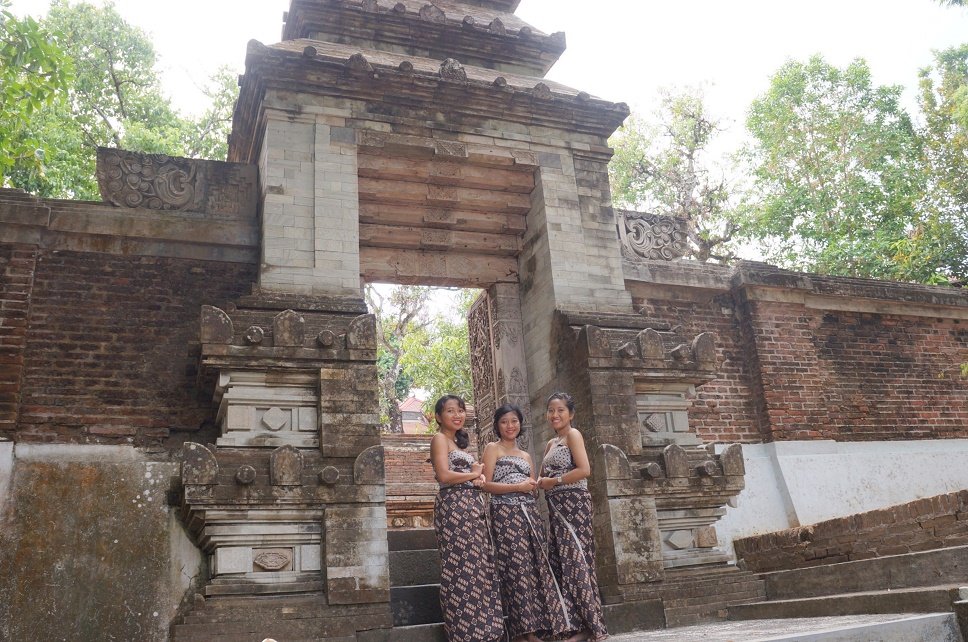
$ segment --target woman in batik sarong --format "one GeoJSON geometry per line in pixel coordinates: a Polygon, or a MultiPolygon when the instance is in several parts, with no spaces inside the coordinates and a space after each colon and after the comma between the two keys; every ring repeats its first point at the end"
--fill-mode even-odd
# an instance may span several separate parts
{"type": "Polygon", "coordinates": [[[571,423],[575,415],[575,405],[570,395],[558,392],[552,395],[547,402],[547,421],[557,435],[547,443],[542,463],[541,476],[537,481],[538,486],[544,491],[549,510],[550,531],[549,546],[549,557],[568,609],[573,634],[569,642],[584,640],[602,640],[608,636],[604,622],[595,569],[595,548],[592,525],[592,505],[586,482],[591,470],[582,435],[571,423]]]}
{"type": "Polygon", "coordinates": [[[536,480],[531,456],[518,447],[517,438],[522,436],[523,414],[517,406],[506,405],[497,409],[494,416],[494,430],[500,441],[486,445],[483,456],[485,482],[483,489],[492,494],[490,502],[491,524],[497,570],[501,586],[501,594],[507,619],[506,625],[513,642],[540,642],[539,636],[557,636],[572,629],[567,622],[568,611],[550,565],[542,520],[536,508],[536,480]]]}
{"type": "Polygon", "coordinates": [[[434,522],[441,562],[440,598],[446,632],[450,642],[491,642],[501,639],[504,634],[502,607],[485,517],[485,504],[479,488],[484,482],[482,464],[476,462],[473,456],[463,450],[468,446],[469,438],[463,427],[466,417],[465,402],[458,397],[449,394],[436,401],[435,412],[439,430],[431,442],[431,460],[440,489],[435,502],[434,522]]]}

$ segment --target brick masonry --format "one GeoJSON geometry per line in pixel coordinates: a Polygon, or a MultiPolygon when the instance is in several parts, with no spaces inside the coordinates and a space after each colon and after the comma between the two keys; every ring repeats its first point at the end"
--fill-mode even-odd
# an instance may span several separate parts
{"type": "MultiPolygon", "coordinates": [[[[185,439],[213,441],[215,427],[203,428],[203,423],[212,416],[212,401],[200,389],[196,381],[198,354],[198,316],[202,304],[231,301],[249,290],[255,278],[255,265],[150,257],[131,257],[79,252],[39,252],[32,271],[31,250],[3,244],[0,255],[18,257],[17,275],[5,277],[5,294],[23,288],[24,282],[33,282],[26,336],[21,338],[23,368],[19,420],[13,435],[18,441],[88,443],[124,443],[174,446],[185,439]]],[[[20,303],[8,312],[5,307],[0,331],[24,326],[25,303],[20,303]]],[[[4,368],[4,379],[17,373],[4,368]]],[[[14,264],[8,263],[6,275],[11,275],[14,264]]]]}
{"type": "Polygon", "coordinates": [[[959,364],[968,360],[968,322],[962,309],[938,306],[927,311],[916,302],[906,303],[900,297],[922,296],[913,285],[883,284],[886,295],[874,304],[846,296],[813,302],[788,301],[796,291],[784,290],[782,296],[758,297],[755,291],[735,286],[723,291],[669,289],[666,295],[634,296],[634,307],[648,317],[682,328],[686,334],[708,331],[716,335],[720,363],[719,378],[701,387],[689,420],[706,441],[741,442],[830,439],[838,441],[860,441],[968,438],[968,386],[959,371],[959,364]]]}
{"type": "Polygon", "coordinates": [[[811,525],[735,540],[735,552],[748,570],[760,572],[794,569],[968,544],[968,490],[921,499],[913,502],[821,522],[811,525]]]}
{"type": "Polygon", "coordinates": [[[0,436],[8,435],[15,430],[22,391],[22,379],[24,364],[24,354],[27,338],[27,323],[37,252],[31,245],[0,245],[0,436]]]}

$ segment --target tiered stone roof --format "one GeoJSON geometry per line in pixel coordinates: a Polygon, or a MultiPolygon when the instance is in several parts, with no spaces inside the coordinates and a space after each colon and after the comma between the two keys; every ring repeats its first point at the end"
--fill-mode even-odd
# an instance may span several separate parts
{"type": "Polygon", "coordinates": [[[413,115],[424,109],[451,114],[451,120],[495,120],[553,128],[608,137],[628,116],[628,106],[599,99],[543,78],[565,48],[564,34],[545,34],[512,15],[518,0],[293,0],[286,19],[283,42],[269,46],[253,41],[249,46],[239,102],[236,109],[229,158],[238,162],[254,162],[265,94],[271,89],[399,105],[403,96],[413,115]]]}

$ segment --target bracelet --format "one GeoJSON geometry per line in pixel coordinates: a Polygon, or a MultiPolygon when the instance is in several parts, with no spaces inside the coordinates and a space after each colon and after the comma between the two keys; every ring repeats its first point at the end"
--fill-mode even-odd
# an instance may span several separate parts
{"type": "Polygon", "coordinates": [[[560,485],[563,484],[563,477],[561,476],[555,477],[556,485],[560,485]]]}

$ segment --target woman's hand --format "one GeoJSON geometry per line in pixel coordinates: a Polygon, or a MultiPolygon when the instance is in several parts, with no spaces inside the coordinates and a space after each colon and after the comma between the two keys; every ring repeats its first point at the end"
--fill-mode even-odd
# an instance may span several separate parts
{"type": "Polygon", "coordinates": [[[478,477],[472,480],[473,485],[478,488],[481,488],[485,483],[485,478],[483,475],[479,475],[478,477]]]}
{"type": "Polygon", "coordinates": [[[537,480],[537,487],[543,490],[549,490],[553,488],[558,484],[555,478],[542,477],[537,480]]]}
{"type": "Polygon", "coordinates": [[[533,478],[529,478],[517,484],[518,492],[529,493],[534,492],[537,487],[537,483],[533,478]]]}
{"type": "Polygon", "coordinates": [[[470,472],[476,475],[482,475],[484,467],[482,463],[474,462],[476,463],[471,464],[470,468],[470,472]]]}

